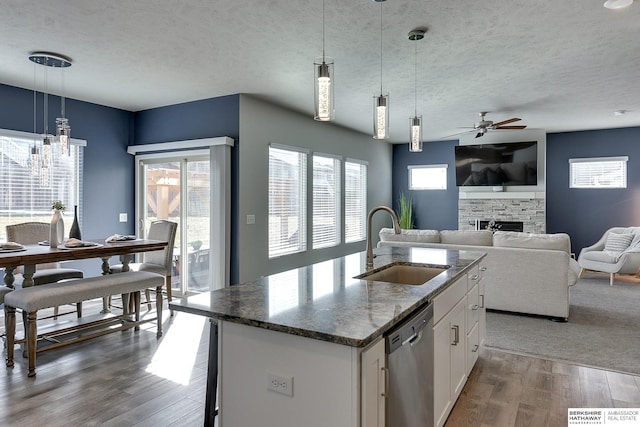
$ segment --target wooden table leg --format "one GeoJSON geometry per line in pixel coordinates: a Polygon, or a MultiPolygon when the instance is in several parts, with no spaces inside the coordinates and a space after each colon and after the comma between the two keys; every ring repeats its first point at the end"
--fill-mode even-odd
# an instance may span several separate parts
{"type": "Polygon", "coordinates": [[[35,265],[31,264],[32,265],[24,265],[23,268],[23,285],[22,283],[23,288],[34,286],[33,276],[35,272],[36,268],[35,265]]]}
{"type": "Polygon", "coordinates": [[[13,273],[15,269],[15,267],[6,267],[5,270],[4,278],[4,282],[6,286],[12,289],[15,288],[13,284],[15,280],[13,273]]]}

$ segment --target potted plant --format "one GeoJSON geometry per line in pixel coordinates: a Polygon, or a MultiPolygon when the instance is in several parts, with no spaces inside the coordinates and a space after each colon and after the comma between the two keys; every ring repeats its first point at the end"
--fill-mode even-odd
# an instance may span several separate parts
{"type": "Polygon", "coordinates": [[[413,229],[413,219],[412,204],[412,200],[408,198],[401,192],[399,202],[399,213],[398,217],[399,223],[401,229],[413,229]]]}
{"type": "Polygon", "coordinates": [[[201,240],[195,240],[191,242],[191,245],[194,250],[199,250],[203,243],[201,240]]]}

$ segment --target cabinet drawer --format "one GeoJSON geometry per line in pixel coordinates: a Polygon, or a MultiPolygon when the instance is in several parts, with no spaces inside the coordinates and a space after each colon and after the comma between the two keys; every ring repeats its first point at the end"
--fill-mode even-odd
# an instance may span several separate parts
{"type": "Polygon", "coordinates": [[[436,324],[467,294],[467,277],[463,276],[451,285],[434,299],[434,324],[436,324]]]}
{"type": "Polygon", "coordinates": [[[479,319],[480,306],[479,289],[479,285],[475,285],[468,293],[466,299],[466,333],[470,332],[479,319]]]}
{"type": "Polygon", "coordinates": [[[467,336],[467,344],[466,348],[467,350],[466,369],[467,375],[469,375],[478,358],[480,342],[479,341],[479,326],[477,322],[469,334],[467,336]]]}
{"type": "Polygon", "coordinates": [[[467,273],[468,279],[468,290],[469,290],[475,286],[477,282],[481,279],[481,276],[478,263],[467,273]]]}

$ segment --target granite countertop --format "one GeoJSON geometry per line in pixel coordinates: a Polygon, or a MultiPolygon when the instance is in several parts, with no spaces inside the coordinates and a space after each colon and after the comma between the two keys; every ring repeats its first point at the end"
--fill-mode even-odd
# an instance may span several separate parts
{"type": "Polygon", "coordinates": [[[467,271],[486,254],[481,252],[423,248],[385,247],[375,249],[374,269],[396,262],[410,262],[437,266],[450,265],[448,270],[420,286],[362,280],[353,278],[366,271],[366,253],[362,252],[264,277],[256,281],[204,293],[173,301],[169,306],[176,310],[223,320],[355,347],[364,347],[432,299],[467,271]]]}

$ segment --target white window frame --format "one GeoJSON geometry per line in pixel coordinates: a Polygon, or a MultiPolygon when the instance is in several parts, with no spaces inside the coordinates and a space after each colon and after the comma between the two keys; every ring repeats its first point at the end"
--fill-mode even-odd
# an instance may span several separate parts
{"type": "MultiPolygon", "coordinates": [[[[82,228],[82,214],[83,148],[88,144],[84,139],[70,138],[70,146],[75,147],[72,151],[73,173],[78,179],[74,182],[60,182],[68,178],[67,172],[54,168],[52,172],[54,175],[48,187],[42,187],[37,177],[26,178],[22,175],[13,177],[9,171],[16,168],[22,168],[26,174],[30,174],[30,151],[34,144],[40,145],[43,136],[39,134],[4,129],[0,129],[0,151],[7,150],[4,154],[0,152],[0,169],[3,173],[0,183],[4,190],[0,189],[0,241],[6,240],[6,225],[27,221],[49,222],[52,215],[51,204],[57,200],[61,200],[66,206],[68,226],[64,228],[67,236],[72,220],[74,204],[78,206],[80,227],[82,228]],[[23,185],[22,195],[13,194],[12,187],[16,185],[23,185]],[[12,206],[12,200],[16,197],[20,197],[19,202],[12,206]],[[24,203],[25,198],[29,203],[28,208],[24,203]],[[4,161],[12,163],[5,165],[4,161]]],[[[59,152],[58,143],[53,141],[54,156],[65,156],[64,161],[68,163],[66,155],[59,152]]]]}
{"type": "Polygon", "coordinates": [[[344,209],[345,221],[344,219],[345,243],[351,243],[366,240],[366,234],[367,201],[368,181],[368,162],[360,160],[347,158],[344,163],[345,172],[344,173],[344,192],[345,198],[344,209]],[[353,190],[348,188],[346,168],[348,164],[361,166],[359,189],[353,191],[358,194],[358,206],[354,206],[354,212],[347,212],[350,205],[354,204],[355,198],[349,195],[353,190]],[[352,229],[352,233],[347,232],[347,224],[357,224],[352,229]]]}
{"type": "Polygon", "coordinates": [[[447,190],[447,180],[448,164],[432,164],[430,165],[411,165],[407,167],[408,171],[408,190],[447,190]],[[425,169],[437,169],[441,171],[444,170],[444,181],[437,184],[440,185],[420,185],[423,183],[414,183],[413,171],[422,170],[425,169]]]}
{"type": "Polygon", "coordinates": [[[268,258],[271,259],[292,254],[307,251],[307,183],[308,151],[300,148],[274,144],[269,144],[268,163],[269,161],[268,184],[268,217],[268,258]],[[297,243],[288,246],[283,244],[282,240],[277,240],[274,235],[275,229],[272,225],[272,198],[271,179],[272,175],[271,154],[271,150],[276,150],[283,151],[298,155],[299,163],[298,167],[299,169],[296,184],[298,191],[298,201],[296,207],[298,209],[297,222],[297,243]]]}
{"type": "Polygon", "coordinates": [[[312,229],[312,249],[318,249],[337,246],[341,243],[341,218],[343,209],[342,196],[342,157],[324,153],[313,153],[312,158],[312,229]],[[320,160],[329,161],[332,165],[333,170],[332,183],[326,180],[319,180],[317,173],[322,172],[316,169],[316,159],[320,160]],[[333,191],[333,197],[326,204],[318,197],[322,187],[326,189],[330,196],[333,191]]]}
{"type": "Polygon", "coordinates": [[[628,156],[622,156],[618,157],[569,158],[569,188],[582,189],[622,189],[627,188],[627,169],[628,156]],[[619,168],[619,176],[614,176],[614,180],[608,182],[598,179],[607,174],[616,173],[615,168],[619,168]],[[584,177],[576,175],[581,173],[584,177]]]}

